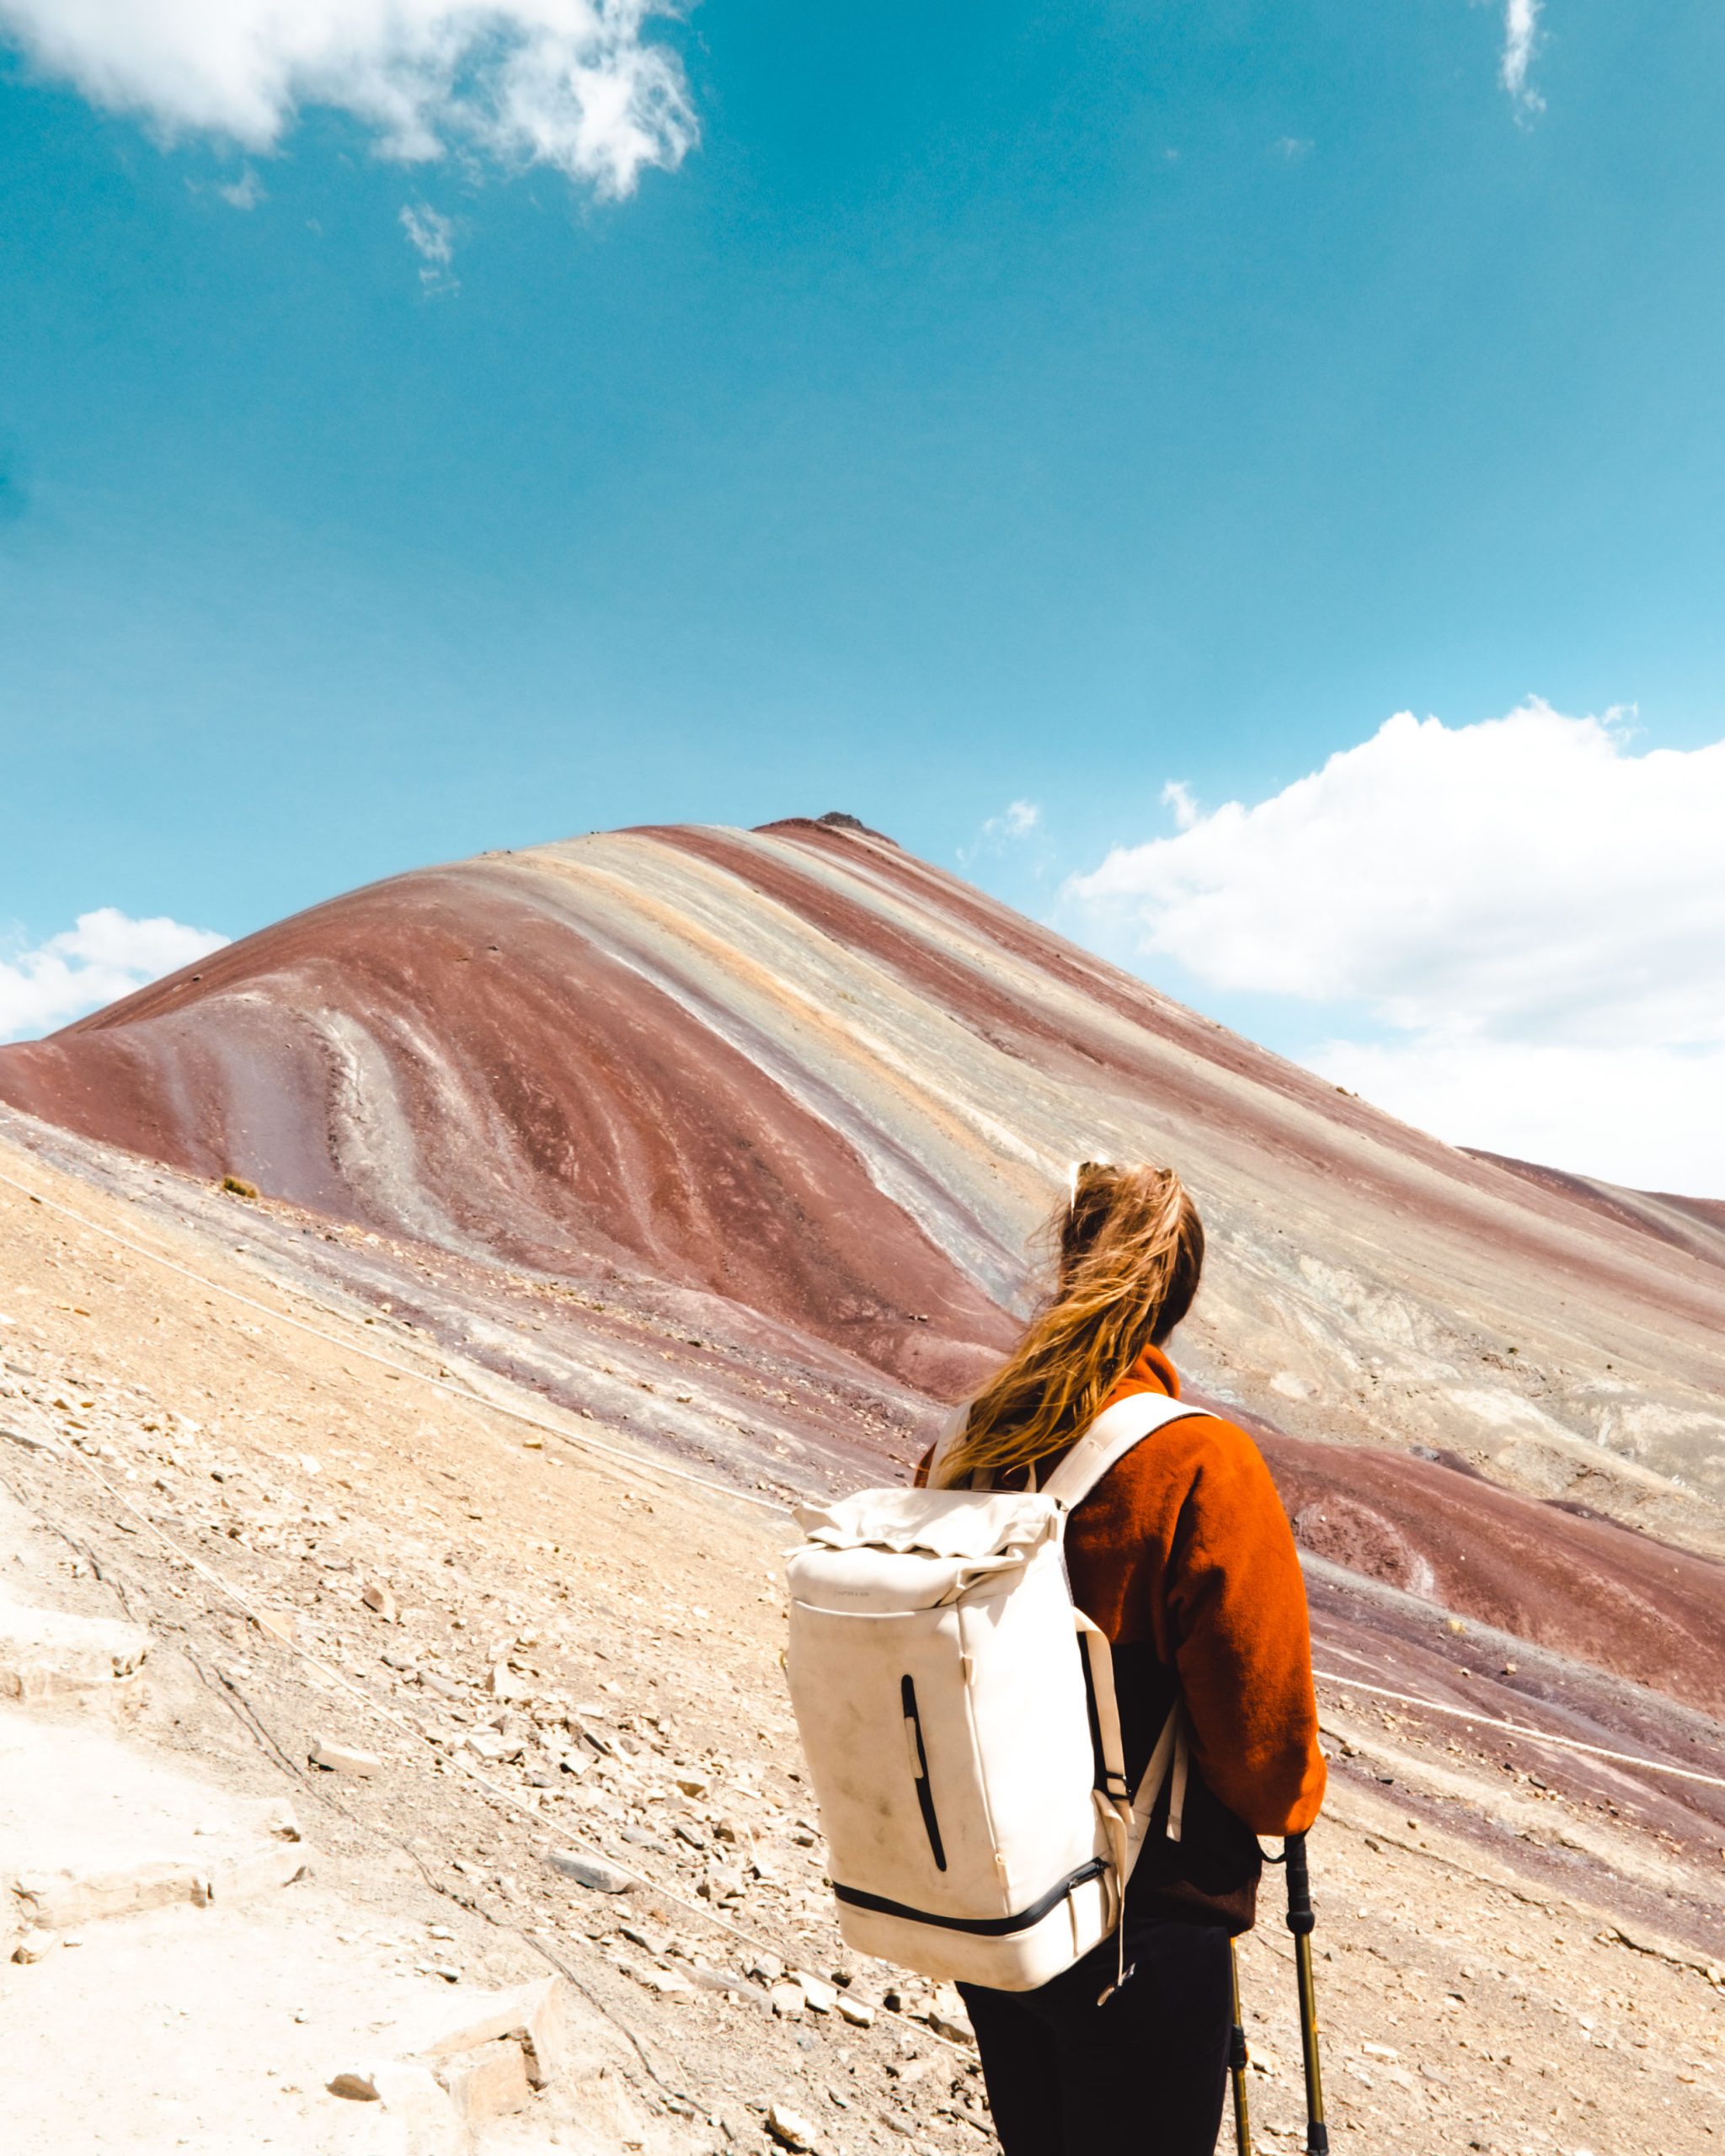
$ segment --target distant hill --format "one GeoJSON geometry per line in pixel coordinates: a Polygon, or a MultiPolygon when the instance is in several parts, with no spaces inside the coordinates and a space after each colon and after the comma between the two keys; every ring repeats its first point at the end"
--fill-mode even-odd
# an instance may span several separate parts
{"type": "Polygon", "coordinates": [[[716,1297],[925,1393],[958,1395],[1010,1337],[1026,1293],[1025,1247],[1076,1155],[1146,1155],[1177,1165],[1201,1198],[1215,1250],[1210,1286],[1181,1349],[1199,1382],[1295,1435],[1460,1453],[1500,1481],[1637,1521],[1701,1547],[1725,1547],[1725,1220],[1719,1208],[1637,1194],[1445,1146],[1220,1027],[837,814],[748,831],[686,826],[611,833],[416,872],[330,901],[231,947],[44,1042],[0,1049],[0,1098],[65,1129],[448,1252],[588,1284],[624,1277],[716,1297]]]}
{"type": "MultiPolygon", "coordinates": [[[[53,1127],[214,1180],[232,1174],[275,1201],[460,1267],[467,1280],[531,1280],[563,1294],[559,1313],[652,1306],[799,1372],[794,1421],[820,1449],[901,1451],[928,1400],[959,1396],[1010,1340],[1029,1288],[1025,1251],[1076,1155],[1146,1155],[1176,1165],[1199,1196],[1212,1235],[1211,1275],[1178,1352],[1194,1383],[1282,1447],[1322,1446],[1327,1487],[1348,1485],[1348,1447],[1390,1453],[1409,1496],[1391,1503],[1379,1469],[1368,1510],[1404,1545],[1432,1508],[1474,1502],[1442,1454],[1507,1488],[1633,1524],[1701,1553],[1725,1550],[1725,1208],[1632,1192],[1444,1145],[1217,1026],[842,816],[742,830],[668,826],[608,834],[413,873],[333,900],[247,939],[43,1042],[0,1049],[0,1099],[53,1127]],[[872,1385],[887,1405],[878,1424],[857,1410],[872,1385]]],[[[1342,1550],[1378,1534],[1318,1510],[1304,1531],[1342,1550]]],[[[1314,1487],[1290,1451],[1279,1471],[1314,1487]]]]}

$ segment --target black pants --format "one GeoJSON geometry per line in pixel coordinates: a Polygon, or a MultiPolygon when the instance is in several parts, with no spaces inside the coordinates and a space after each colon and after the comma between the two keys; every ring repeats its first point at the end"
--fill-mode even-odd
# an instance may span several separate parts
{"type": "Polygon", "coordinates": [[[1128,1915],[1125,1949],[1129,1980],[1100,2007],[1096,2001],[1115,1975],[1119,1948],[1113,1939],[1046,1985],[1025,1993],[959,1986],[976,2034],[996,2132],[1005,2156],[1214,2156],[1226,2090],[1231,2005],[1229,1936],[1221,1928],[1128,1915]]]}

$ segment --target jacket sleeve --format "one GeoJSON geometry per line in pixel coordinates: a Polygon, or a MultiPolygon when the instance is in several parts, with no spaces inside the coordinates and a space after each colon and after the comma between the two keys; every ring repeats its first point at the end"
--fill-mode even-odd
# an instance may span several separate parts
{"type": "Polygon", "coordinates": [[[1255,1833],[1278,1836],[1305,1831],[1317,1816],[1325,1791],[1327,1768],[1319,1746],[1306,1592],[1290,1528],[1263,1457],[1244,1433],[1224,1423],[1204,1449],[1176,1525],[1165,1588],[1173,1652],[1192,1728],[1194,1757],[1209,1787],[1255,1833]]]}

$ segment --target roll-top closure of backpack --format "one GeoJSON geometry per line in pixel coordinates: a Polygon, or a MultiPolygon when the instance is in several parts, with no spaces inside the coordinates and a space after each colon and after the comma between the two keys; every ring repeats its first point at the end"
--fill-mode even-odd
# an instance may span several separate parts
{"type": "Polygon", "coordinates": [[[858,1615],[933,1609],[1007,1588],[1038,1552],[1058,1540],[1061,1523],[1057,1509],[1044,1498],[1008,1492],[985,1498],[964,1492],[875,1491],[830,1505],[804,1505],[795,1515],[809,1540],[786,1560],[792,1597],[807,1607],[858,1615]]]}
{"type": "Polygon", "coordinates": [[[834,1550],[860,1549],[921,1553],[943,1558],[1027,1558],[1060,1529],[1060,1508],[1041,1494],[1007,1492],[984,1493],[906,1488],[866,1491],[834,1503],[806,1503],[797,1508],[793,1518],[810,1541],[834,1550]]]}

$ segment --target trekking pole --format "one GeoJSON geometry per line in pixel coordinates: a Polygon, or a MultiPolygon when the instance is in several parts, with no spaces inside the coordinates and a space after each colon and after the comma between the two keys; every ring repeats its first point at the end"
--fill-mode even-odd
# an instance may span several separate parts
{"type": "Polygon", "coordinates": [[[1231,2034],[1229,2062],[1232,2084],[1236,2156],[1252,2156],[1247,2078],[1247,2051],[1241,2011],[1236,1951],[1231,1938],[1230,1941],[1233,2024],[1231,2034]]]}
{"type": "Polygon", "coordinates": [[[1302,2049],[1307,2104],[1306,2156],[1327,2156],[1329,2144],[1323,2114],[1311,1940],[1315,1921],[1311,1899],[1305,1833],[1287,1837],[1284,1846],[1288,1897],[1287,1925],[1294,1936],[1302,2049]]]}

